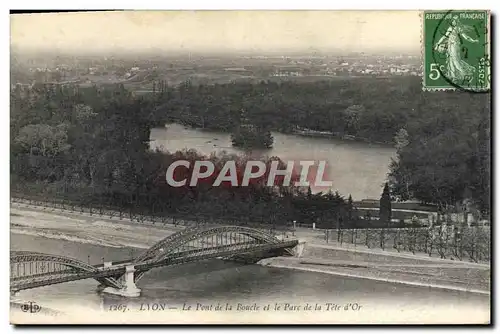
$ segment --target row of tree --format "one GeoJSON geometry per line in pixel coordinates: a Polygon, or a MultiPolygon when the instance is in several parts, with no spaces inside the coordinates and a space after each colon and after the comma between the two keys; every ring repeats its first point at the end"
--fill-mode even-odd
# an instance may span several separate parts
{"type": "MultiPolygon", "coordinates": [[[[422,120],[424,114],[458,108],[464,112],[470,104],[465,94],[454,94],[422,92],[420,79],[411,77],[393,77],[391,78],[337,78],[326,81],[302,82],[290,80],[284,81],[263,81],[259,83],[241,82],[207,85],[194,85],[188,81],[176,87],[165,87],[152,97],[160,105],[153,118],[164,124],[171,119],[190,126],[214,129],[230,132],[241,123],[241,110],[245,111],[247,117],[254,125],[273,131],[292,132],[298,128],[326,131],[341,135],[349,135],[373,141],[392,143],[395,134],[410,122],[422,120]]],[[[479,99],[473,95],[474,100],[479,99]]]]}
{"type": "MultiPolygon", "coordinates": [[[[27,193],[42,193],[45,197],[58,196],[80,204],[103,205],[159,214],[174,214],[179,212],[216,217],[238,217],[243,221],[256,221],[276,225],[284,225],[296,220],[326,224],[337,226],[334,220],[348,223],[353,217],[352,199],[346,200],[338,194],[312,194],[310,190],[282,185],[282,180],[277,178],[274,187],[267,187],[265,176],[246,187],[213,187],[211,182],[200,182],[196,186],[172,187],[166,183],[165,174],[169,166],[176,160],[190,160],[192,167],[197,160],[210,160],[220,169],[228,159],[234,161],[240,166],[244,166],[247,157],[234,155],[204,156],[193,150],[170,152],[150,151],[149,146],[150,130],[155,122],[150,116],[154,106],[151,100],[130,94],[121,85],[108,89],[50,86],[43,86],[38,90],[12,91],[11,134],[11,160],[12,190],[27,193]]],[[[179,169],[174,178],[190,178],[192,169],[179,169]]],[[[280,158],[263,159],[267,164],[280,158]]],[[[282,161],[279,168],[286,169],[282,161]]]]}
{"type": "MultiPolygon", "coordinates": [[[[340,136],[349,135],[367,140],[395,144],[398,155],[390,165],[389,184],[393,199],[402,200],[417,199],[424,203],[437,204],[442,211],[462,211],[463,206],[478,217],[488,217],[490,212],[490,141],[490,126],[491,96],[487,94],[478,94],[462,92],[429,92],[421,90],[421,78],[407,77],[387,78],[339,78],[328,81],[304,82],[285,81],[281,82],[265,81],[253,84],[246,82],[193,86],[188,82],[178,87],[173,87],[152,97],[160,106],[152,117],[164,121],[177,121],[191,126],[211,128],[226,131],[236,128],[241,130],[241,124],[250,123],[259,130],[259,137],[271,142],[268,131],[292,132],[297,129],[308,129],[331,132],[340,136]],[[241,121],[241,110],[245,110],[245,122],[241,121]]],[[[244,146],[239,138],[232,136],[236,145],[244,146]]]]}
{"type": "Polygon", "coordinates": [[[175,120],[191,125],[233,131],[234,145],[247,146],[249,135],[237,137],[240,130],[253,129],[265,146],[272,145],[271,130],[289,131],[295,127],[342,132],[379,140],[396,142],[397,158],[391,163],[388,186],[381,204],[381,217],[390,222],[387,206],[390,191],[392,197],[400,200],[415,199],[443,207],[466,205],[488,216],[490,209],[490,98],[487,94],[470,94],[458,92],[422,92],[420,81],[410,78],[381,79],[367,78],[308,83],[282,82],[241,83],[207,86],[193,86],[188,83],[175,88],[162,86],[161,93],[136,97],[120,85],[103,88],[92,87],[39,85],[28,89],[17,87],[11,91],[11,174],[24,182],[43,182],[60,185],[82,194],[84,189],[125,201],[129,205],[159,206],[141,198],[153,194],[172,207],[185,205],[202,210],[199,206],[214,207],[214,201],[234,203],[234,198],[239,198],[235,214],[248,215],[243,206],[255,207],[265,193],[266,201],[277,203],[273,210],[284,212],[281,222],[293,212],[278,207],[303,206],[304,212],[314,220],[334,216],[336,221],[353,221],[348,209],[340,209],[350,202],[344,199],[335,205],[336,194],[321,194],[308,196],[304,189],[267,188],[260,184],[248,189],[215,190],[211,189],[172,189],[158,185],[158,179],[164,179],[166,167],[175,159],[208,158],[222,161],[228,157],[201,157],[194,151],[170,153],[149,151],[150,130],[153,126],[175,120]],[[307,205],[287,200],[285,195],[303,199],[307,205]]]}
{"type": "Polygon", "coordinates": [[[489,95],[457,92],[439,92],[440,96],[446,97],[455,94],[467,99],[461,102],[458,98],[452,104],[453,98],[440,108],[430,109],[419,108],[422,114],[420,119],[408,121],[404,129],[400,130],[395,138],[398,157],[391,162],[389,177],[392,193],[399,200],[417,199],[424,203],[436,204],[440,210],[458,212],[467,211],[473,213],[478,218],[489,218],[490,210],[490,169],[491,165],[490,112],[491,103],[489,95]]]}

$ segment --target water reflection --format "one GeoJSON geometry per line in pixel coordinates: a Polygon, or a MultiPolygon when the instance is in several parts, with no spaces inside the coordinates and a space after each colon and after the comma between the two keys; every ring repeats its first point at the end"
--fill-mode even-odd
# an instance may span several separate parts
{"type": "MultiPolygon", "coordinates": [[[[382,191],[382,186],[386,179],[390,159],[395,156],[395,149],[387,146],[334,139],[305,137],[278,133],[273,133],[274,139],[274,147],[270,150],[254,150],[251,155],[258,156],[277,156],[286,161],[311,160],[327,160],[327,166],[324,179],[333,181],[333,190],[337,190],[346,198],[350,193],[355,200],[370,198],[379,199],[382,191]]],[[[170,124],[165,128],[154,128],[151,133],[151,149],[158,148],[171,151],[186,149],[194,149],[205,154],[226,152],[231,153],[243,153],[239,150],[232,148],[229,134],[210,131],[204,131],[188,128],[178,124],[170,124]]]]}

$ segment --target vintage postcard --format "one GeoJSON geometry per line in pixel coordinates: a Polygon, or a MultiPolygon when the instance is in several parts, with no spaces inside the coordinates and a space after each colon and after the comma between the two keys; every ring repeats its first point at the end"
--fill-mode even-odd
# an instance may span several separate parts
{"type": "Polygon", "coordinates": [[[490,12],[485,10],[450,10],[446,11],[124,11],[29,14],[11,14],[10,161],[10,322],[16,324],[491,324],[491,171],[490,12]]]}

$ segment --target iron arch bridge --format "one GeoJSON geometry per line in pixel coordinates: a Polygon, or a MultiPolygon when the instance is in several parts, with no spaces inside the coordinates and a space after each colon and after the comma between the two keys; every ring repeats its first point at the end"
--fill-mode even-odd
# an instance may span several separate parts
{"type": "Polygon", "coordinates": [[[160,241],[134,259],[92,265],[79,260],[63,256],[24,251],[12,251],[10,255],[10,290],[14,292],[22,290],[72,281],[91,278],[97,280],[102,288],[126,289],[128,284],[136,284],[150,269],[166,266],[176,265],[216,258],[254,263],[263,258],[285,255],[294,255],[293,248],[298,244],[298,240],[281,240],[263,231],[251,228],[238,226],[222,226],[205,228],[187,228],[171,235],[160,241]]]}

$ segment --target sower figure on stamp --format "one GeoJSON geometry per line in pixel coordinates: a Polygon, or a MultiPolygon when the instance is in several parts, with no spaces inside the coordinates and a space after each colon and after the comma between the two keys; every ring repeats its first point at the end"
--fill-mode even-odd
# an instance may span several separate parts
{"type": "MultiPolygon", "coordinates": [[[[473,75],[475,72],[475,68],[462,59],[462,38],[472,43],[477,43],[479,39],[473,39],[470,35],[474,30],[472,26],[466,25],[459,20],[458,16],[454,16],[451,23],[446,32],[439,40],[434,47],[435,50],[446,55],[446,73],[447,77],[456,82],[462,82],[465,80],[472,80],[473,75]]],[[[467,58],[467,51],[465,50],[464,58],[467,58]]]]}

